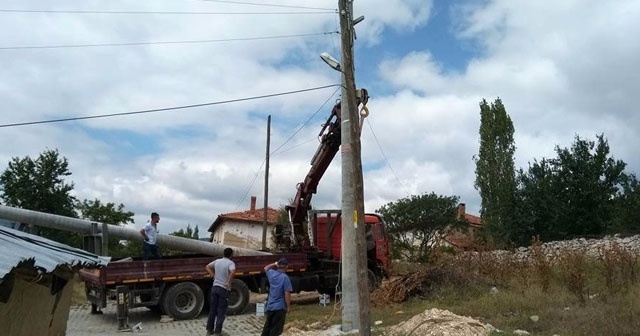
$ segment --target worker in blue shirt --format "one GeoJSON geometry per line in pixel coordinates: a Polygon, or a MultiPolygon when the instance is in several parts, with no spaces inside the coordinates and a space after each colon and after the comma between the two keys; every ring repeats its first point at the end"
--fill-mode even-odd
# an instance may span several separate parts
{"type": "Polygon", "coordinates": [[[281,258],[276,262],[265,266],[264,270],[269,283],[269,291],[266,312],[266,319],[261,336],[279,336],[283,331],[285,322],[286,314],[290,310],[291,304],[291,299],[292,285],[286,271],[289,261],[285,258],[281,258]]]}

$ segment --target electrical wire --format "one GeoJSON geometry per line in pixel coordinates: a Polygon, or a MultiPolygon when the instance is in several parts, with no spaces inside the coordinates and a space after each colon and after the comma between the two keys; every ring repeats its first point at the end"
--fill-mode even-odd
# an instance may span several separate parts
{"type": "Polygon", "coordinates": [[[203,40],[167,41],[143,42],[114,43],[92,44],[62,45],[36,46],[16,46],[0,47],[0,50],[16,50],[39,49],[79,48],[90,47],[102,47],[125,46],[148,45],[173,44],[186,44],[209,43],[229,42],[236,41],[245,41],[264,40],[313,36],[335,34],[340,34],[336,31],[332,31],[328,32],[287,35],[255,37],[237,38],[219,39],[203,40]]]}
{"type": "Polygon", "coordinates": [[[266,161],[266,159],[265,158],[262,162],[249,186],[242,197],[241,198],[236,206],[236,210],[241,208],[240,207],[244,201],[257,180],[257,178],[262,171],[262,167],[263,167],[266,161]]]}
{"type": "Polygon", "coordinates": [[[155,14],[180,15],[286,15],[309,14],[334,14],[338,12],[336,10],[314,11],[276,12],[204,12],[182,11],[114,11],[72,10],[37,10],[15,9],[0,9],[0,12],[7,13],[36,13],[59,14],[122,14],[141,15],[150,14],[157,15],[155,14]]]}
{"type": "Polygon", "coordinates": [[[298,143],[291,145],[293,146],[288,147],[285,149],[283,149],[277,153],[273,154],[275,153],[270,154],[273,156],[287,152],[296,148],[304,145],[314,141],[317,141],[318,139],[317,137],[313,137],[313,138],[308,139],[298,143]]]}
{"type": "MultiPolygon", "coordinates": [[[[279,150],[287,143],[317,114],[336,93],[340,90],[341,86],[333,92],[327,99],[302,125],[282,144],[275,150],[270,153],[270,155],[273,155],[279,150]]],[[[240,209],[242,205],[250,191],[253,187],[259,175],[262,171],[262,168],[266,162],[267,159],[263,160],[254,177],[243,195],[236,206],[236,209],[240,209]]],[[[288,150],[301,145],[310,141],[303,142],[305,143],[295,145],[294,147],[287,149],[288,150]]],[[[309,141],[315,140],[315,136],[314,138],[309,141]]],[[[285,151],[285,150],[280,153],[285,151]]]]}
{"type": "Polygon", "coordinates": [[[51,123],[72,121],[103,118],[131,115],[153,113],[174,110],[193,108],[216,105],[220,105],[245,101],[261,99],[294,94],[325,89],[330,87],[341,86],[340,84],[333,84],[316,87],[297,90],[249,97],[212,102],[179,106],[145,110],[126,112],[88,116],[54,119],[37,121],[1,124],[0,123],[0,128],[4,128],[22,126],[51,123]]]}
{"type": "Polygon", "coordinates": [[[330,8],[307,7],[305,6],[283,5],[279,4],[261,3],[244,2],[240,1],[220,0],[199,0],[201,1],[221,3],[225,3],[245,5],[261,6],[268,7],[292,8],[297,9],[320,10],[334,10],[336,9],[330,8]]]}
{"type": "Polygon", "coordinates": [[[279,146],[274,150],[271,152],[271,156],[275,154],[285,145],[298,133],[320,112],[324,107],[335,95],[340,89],[342,87],[339,87],[331,94],[315,112],[297,129],[294,131],[292,135],[279,146]]]}
{"type": "Polygon", "coordinates": [[[385,162],[395,178],[400,185],[404,190],[407,195],[411,194],[399,178],[395,171],[392,167],[375,133],[371,124],[367,118],[367,124],[369,127],[371,131],[375,141],[382,155],[385,162]]]}

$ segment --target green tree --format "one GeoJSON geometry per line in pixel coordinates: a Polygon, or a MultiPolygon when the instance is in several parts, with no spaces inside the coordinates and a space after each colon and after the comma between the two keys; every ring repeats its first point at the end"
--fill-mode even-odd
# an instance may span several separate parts
{"type": "MultiPolygon", "coordinates": [[[[190,239],[199,239],[198,234],[199,230],[197,225],[193,229],[189,223],[186,228],[187,229],[182,229],[182,228],[169,234],[169,235],[190,239]]],[[[164,255],[177,255],[185,253],[185,252],[180,250],[168,249],[163,252],[164,255]]]]}
{"type": "Polygon", "coordinates": [[[478,155],[473,158],[476,164],[476,175],[475,188],[480,191],[481,201],[481,216],[483,221],[484,233],[498,246],[506,246],[511,244],[521,228],[516,216],[516,178],[514,164],[515,145],[513,136],[514,132],[514,126],[501,100],[497,98],[490,106],[484,98],[480,104],[480,143],[478,155]]]}
{"type": "Polygon", "coordinates": [[[539,163],[536,159],[532,165],[531,163],[527,174],[520,168],[518,175],[518,189],[517,193],[518,207],[518,213],[521,223],[522,230],[519,235],[512,237],[514,242],[520,246],[525,246],[529,244],[533,236],[539,235],[542,240],[547,240],[551,237],[559,212],[563,210],[558,206],[556,196],[562,187],[556,181],[553,171],[553,168],[547,159],[542,159],[539,163]]]}
{"type": "Polygon", "coordinates": [[[169,234],[175,236],[176,236],[184,238],[195,239],[199,239],[199,230],[197,224],[194,229],[192,228],[190,224],[188,224],[186,230],[181,228],[177,231],[169,234]]]}
{"type": "MultiPolygon", "coordinates": [[[[614,160],[610,155],[610,148],[604,135],[597,135],[597,141],[588,141],[576,136],[571,148],[556,147],[557,158],[542,160],[529,165],[528,172],[520,171],[519,178],[519,192],[521,217],[530,233],[538,235],[544,240],[556,240],[588,235],[600,235],[608,232],[613,223],[616,201],[620,196],[624,182],[629,181],[624,172],[626,164],[620,160],[614,160]]],[[[629,188],[633,188],[634,182],[630,181],[629,188]]]]}
{"type": "Polygon", "coordinates": [[[609,230],[609,233],[615,233],[636,234],[640,233],[640,183],[634,174],[631,174],[623,176],[621,184],[621,191],[614,200],[614,209],[612,221],[612,225],[609,230]]]}
{"type": "MultiPolygon", "coordinates": [[[[71,217],[77,217],[74,207],[76,198],[70,194],[74,187],[73,183],[65,181],[70,174],[67,158],[60,157],[58,150],[44,150],[35,161],[27,156],[23,158],[14,157],[10,160],[6,169],[0,176],[0,185],[1,197],[6,205],[37,211],[71,217]]],[[[44,228],[36,228],[36,233],[53,240],[80,248],[81,240],[80,234],[71,234],[59,230],[44,228]]]]}
{"type": "Polygon", "coordinates": [[[198,240],[200,239],[199,234],[199,229],[197,225],[196,225],[194,230],[193,233],[192,238],[194,239],[198,239],[198,240]]]}
{"type": "Polygon", "coordinates": [[[393,254],[417,262],[428,262],[432,251],[440,236],[445,235],[448,231],[462,227],[465,222],[463,218],[459,218],[457,208],[458,196],[441,196],[431,192],[430,194],[414,195],[386,204],[376,211],[384,217],[387,225],[387,230],[392,239],[393,254]]]}
{"type": "MultiPolygon", "coordinates": [[[[115,203],[110,203],[103,204],[99,199],[91,200],[85,200],[82,202],[77,202],[76,207],[79,212],[82,219],[119,226],[134,222],[134,213],[129,211],[124,210],[125,206],[121,203],[116,207],[115,203]]],[[[132,245],[120,243],[121,239],[116,237],[108,237],[109,241],[108,245],[109,249],[109,255],[114,257],[119,258],[137,255],[141,252],[141,246],[133,255],[131,249],[132,245]]]]}

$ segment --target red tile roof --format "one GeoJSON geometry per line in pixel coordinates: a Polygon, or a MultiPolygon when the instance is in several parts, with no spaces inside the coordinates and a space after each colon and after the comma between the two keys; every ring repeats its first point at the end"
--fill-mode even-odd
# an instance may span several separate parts
{"type": "Polygon", "coordinates": [[[472,248],[474,243],[473,236],[468,233],[458,232],[460,231],[454,231],[445,236],[444,240],[453,246],[460,249],[467,250],[472,248]]]}
{"type": "Polygon", "coordinates": [[[481,217],[475,215],[467,214],[465,212],[464,216],[466,220],[471,226],[480,227],[482,226],[482,222],[481,217]]]}
{"type": "Polygon", "coordinates": [[[464,215],[464,219],[469,223],[469,229],[466,233],[459,230],[455,230],[447,234],[443,239],[450,244],[455,247],[460,248],[465,250],[473,248],[475,238],[474,231],[482,228],[482,222],[481,217],[474,215],[466,213],[465,203],[462,203],[458,206],[459,216],[464,215]]]}
{"type": "MultiPolygon", "coordinates": [[[[213,233],[223,222],[228,221],[250,222],[253,223],[264,223],[264,208],[258,208],[260,209],[249,210],[237,212],[228,213],[219,215],[209,228],[208,231],[213,233]]],[[[267,210],[267,224],[274,224],[277,222],[279,214],[279,210],[268,207],[267,210]]]]}

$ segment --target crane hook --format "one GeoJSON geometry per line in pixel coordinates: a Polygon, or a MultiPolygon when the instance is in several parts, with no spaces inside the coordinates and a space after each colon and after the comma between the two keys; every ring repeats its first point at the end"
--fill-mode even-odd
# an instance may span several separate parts
{"type": "Polygon", "coordinates": [[[368,102],[369,97],[368,92],[366,89],[359,89],[356,93],[358,99],[362,106],[359,113],[360,115],[359,126],[360,132],[365,118],[369,116],[369,110],[367,106],[366,105],[368,102]]]}

